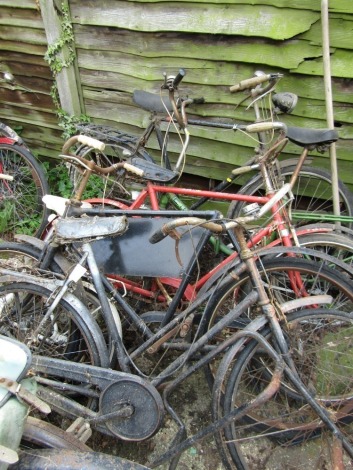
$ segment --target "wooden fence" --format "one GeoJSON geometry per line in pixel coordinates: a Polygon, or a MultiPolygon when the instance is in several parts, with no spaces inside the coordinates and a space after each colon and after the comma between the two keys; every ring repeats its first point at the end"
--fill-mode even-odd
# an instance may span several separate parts
{"type": "MultiPolygon", "coordinates": [[[[78,114],[82,113],[90,117],[93,122],[102,123],[133,133],[139,132],[149,119],[147,113],[135,107],[132,101],[132,93],[136,88],[158,93],[163,72],[176,73],[181,66],[188,72],[182,86],[183,93],[205,98],[207,104],[194,107],[192,115],[241,121],[251,121],[254,115],[243,106],[234,107],[242,98],[229,93],[229,85],[251,76],[255,70],[278,71],[285,74],[278,88],[296,93],[299,97],[299,102],[292,114],[286,117],[287,124],[317,128],[326,127],[321,37],[320,0],[211,0],[177,1],[151,0],[129,1],[105,0],[95,1],[67,0],[63,3],[57,0],[0,0],[0,69],[12,72],[17,80],[17,87],[0,81],[0,120],[22,128],[22,135],[40,157],[57,156],[62,143],[61,132],[50,92],[53,81],[48,64],[44,59],[48,44],[60,36],[60,27],[63,22],[63,5],[68,4],[74,36],[73,50],[76,59],[72,65],[58,75],[59,89],[63,107],[78,114]]],[[[330,1],[330,43],[335,122],[341,138],[337,148],[339,175],[353,190],[353,181],[351,176],[353,132],[353,2],[349,0],[330,1]]],[[[242,135],[228,131],[193,128],[185,171],[190,174],[221,180],[233,166],[242,165],[252,154],[254,142],[242,135]]],[[[330,168],[328,154],[316,154],[313,165],[330,168]]],[[[297,148],[290,146],[286,157],[298,153],[297,148]]]]}

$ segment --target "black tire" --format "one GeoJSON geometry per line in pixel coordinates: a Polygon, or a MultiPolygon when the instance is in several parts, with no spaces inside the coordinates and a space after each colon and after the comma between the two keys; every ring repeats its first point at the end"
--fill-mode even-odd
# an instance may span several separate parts
{"type": "MultiPolygon", "coordinates": [[[[320,222],[319,215],[333,214],[332,178],[329,172],[320,168],[303,166],[293,191],[294,199],[292,206],[291,216],[294,224],[297,226],[309,223],[320,222]],[[313,218],[304,220],[296,217],[298,211],[305,212],[313,218]],[[315,218],[316,213],[318,217],[315,218]]],[[[343,183],[339,180],[339,190],[341,215],[353,217],[353,195],[343,183]]],[[[263,195],[264,193],[262,177],[256,175],[240,189],[239,193],[249,195],[263,195]]],[[[230,205],[226,217],[233,218],[238,218],[242,213],[242,208],[249,203],[234,201],[230,205]]],[[[281,172],[284,177],[285,182],[289,182],[295,168],[294,164],[293,166],[284,166],[281,172]]],[[[353,223],[348,222],[342,224],[352,228],[353,223]]]]}
{"type": "MultiPolygon", "coordinates": [[[[298,468],[333,468],[330,441],[333,437],[324,427],[321,421],[286,379],[282,376],[280,388],[272,398],[220,432],[217,437],[219,447],[226,468],[249,469],[298,468]]],[[[298,374],[304,384],[323,406],[327,408],[333,420],[350,440],[353,436],[352,419],[343,409],[353,401],[353,388],[351,380],[350,364],[353,356],[353,344],[346,339],[353,334],[353,314],[327,309],[306,309],[288,315],[282,326],[286,332],[286,336],[298,374]]],[[[225,391],[221,404],[214,406],[215,416],[225,415],[254,398],[269,384],[275,362],[255,340],[251,340],[241,352],[231,359],[231,370],[223,387],[225,391]]],[[[271,341],[271,331],[267,328],[261,333],[271,341]]]]}
{"type": "Polygon", "coordinates": [[[39,331],[35,331],[47,310],[47,301],[53,295],[51,291],[41,286],[23,282],[0,286],[0,306],[1,310],[0,323],[0,334],[14,338],[28,345],[33,354],[105,367],[109,367],[108,355],[103,336],[97,324],[89,313],[76,310],[66,299],[61,299],[51,316],[39,331]]]}
{"type": "MultiPolygon", "coordinates": [[[[297,258],[280,258],[264,259],[259,267],[260,274],[269,289],[269,296],[278,304],[294,300],[299,296],[326,294],[332,296],[332,302],[324,307],[345,312],[353,312],[353,283],[344,275],[338,271],[314,262],[297,258]],[[300,274],[300,280],[302,293],[293,290],[291,278],[293,271],[300,274]]],[[[211,301],[207,305],[199,331],[200,335],[205,334],[219,319],[223,317],[241,301],[253,288],[248,273],[237,280],[231,280],[221,288],[216,289],[211,301]]],[[[219,338],[224,339],[238,330],[247,326],[260,313],[257,305],[245,312],[236,321],[222,332],[219,338]]],[[[206,377],[211,387],[213,386],[215,373],[222,357],[218,357],[215,361],[209,364],[205,369],[206,377]]]]}
{"type": "Polygon", "coordinates": [[[53,450],[46,449],[44,450],[35,450],[31,452],[20,454],[20,459],[12,468],[18,470],[84,470],[144,470],[149,468],[137,463],[112,455],[96,452],[83,452],[67,449],[63,450],[51,449],[53,450]]]}
{"type": "Polygon", "coordinates": [[[26,422],[23,433],[21,447],[25,448],[29,446],[36,448],[65,449],[77,450],[83,452],[92,450],[91,448],[77,438],[71,433],[67,432],[56,426],[48,422],[29,416],[26,422]]]}
{"type": "Polygon", "coordinates": [[[0,224],[0,238],[6,240],[12,240],[14,233],[24,233],[37,236],[40,236],[46,225],[49,212],[42,201],[44,195],[49,193],[49,189],[47,180],[43,170],[39,163],[29,151],[25,147],[15,144],[8,144],[0,143],[0,172],[14,177],[13,181],[0,180],[0,211],[1,215],[0,224]]]}
{"type": "MultiPolygon", "coordinates": [[[[301,247],[312,249],[331,256],[343,262],[349,266],[353,267],[353,239],[335,232],[330,233],[315,233],[298,237],[299,241],[301,247]]],[[[351,279],[353,276],[353,269],[351,269],[351,279]]],[[[336,266],[329,266],[333,268],[336,266]]],[[[321,261],[318,258],[317,261],[321,261]]]]}
{"type": "MultiPolygon", "coordinates": [[[[8,242],[0,243],[0,266],[9,269],[29,271],[36,273],[40,266],[41,251],[24,243],[8,242]]],[[[110,359],[110,367],[113,368],[116,364],[116,357],[115,350],[112,345],[111,338],[102,318],[100,305],[96,294],[91,289],[87,288],[80,284],[75,291],[75,295],[81,299],[92,314],[94,319],[99,326],[106,340],[110,359]]],[[[50,265],[50,271],[59,274],[66,274],[53,260],[50,265]]],[[[117,321],[117,327],[119,327],[118,318],[117,321]]]]}

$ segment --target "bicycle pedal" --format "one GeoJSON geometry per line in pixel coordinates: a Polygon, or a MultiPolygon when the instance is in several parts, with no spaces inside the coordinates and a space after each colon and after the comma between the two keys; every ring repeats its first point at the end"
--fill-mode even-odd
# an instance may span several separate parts
{"type": "Polygon", "coordinates": [[[66,430],[66,432],[73,434],[79,440],[84,443],[90,438],[92,434],[92,430],[89,423],[83,418],[82,417],[78,417],[66,430]]]}

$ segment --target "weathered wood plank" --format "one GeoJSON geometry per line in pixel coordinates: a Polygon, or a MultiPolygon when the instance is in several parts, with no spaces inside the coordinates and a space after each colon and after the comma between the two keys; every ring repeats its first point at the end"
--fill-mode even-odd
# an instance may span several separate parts
{"type": "Polygon", "coordinates": [[[31,0],[0,0],[0,7],[7,6],[7,7],[18,8],[28,9],[39,10],[37,5],[35,1],[31,0]]]}
{"type": "Polygon", "coordinates": [[[150,31],[157,32],[166,30],[166,24],[169,31],[188,32],[196,33],[201,32],[224,34],[234,34],[248,36],[253,36],[255,30],[258,37],[267,37],[280,40],[290,38],[309,29],[313,23],[319,19],[320,15],[315,12],[307,10],[300,11],[291,9],[280,9],[269,6],[254,7],[250,5],[231,5],[203,3],[190,3],[186,9],[183,3],[171,2],[167,4],[160,4],[150,3],[147,9],[143,3],[123,1],[102,0],[98,3],[84,3],[79,0],[71,0],[70,5],[73,22],[84,24],[99,25],[123,28],[131,30],[150,31]]]}
{"type": "Polygon", "coordinates": [[[19,30],[18,26],[9,26],[2,25],[0,29],[0,39],[8,41],[15,41],[23,43],[36,44],[46,46],[47,44],[44,30],[40,29],[31,28],[25,27],[21,27],[21,34],[19,38],[19,30]]]}
{"type": "MultiPolygon", "coordinates": [[[[333,77],[352,78],[352,52],[348,50],[341,49],[337,49],[333,55],[331,55],[331,73],[333,77]]],[[[302,62],[297,68],[290,70],[297,73],[313,75],[323,75],[323,63],[322,58],[316,58],[318,59],[307,60],[302,62]]]]}
{"type": "MultiPolygon", "coordinates": [[[[288,7],[290,2],[290,7],[303,10],[307,9],[317,11],[321,11],[321,0],[291,0],[289,3],[289,0],[252,0],[248,2],[245,0],[208,0],[208,3],[223,4],[245,4],[245,3],[253,5],[268,5],[278,7],[288,7]]],[[[351,0],[339,0],[329,2],[329,12],[333,11],[347,13],[353,13],[353,6],[351,0]]],[[[147,3],[157,3],[168,2],[171,0],[140,0],[140,2],[147,3]]],[[[194,3],[203,3],[205,0],[193,0],[194,3]]],[[[191,0],[177,0],[180,2],[184,2],[189,3],[191,0]]],[[[136,0],[127,0],[131,2],[136,0]]]]}
{"type": "Polygon", "coordinates": [[[7,103],[8,105],[12,105],[24,107],[34,109],[38,111],[42,110],[46,112],[50,112],[55,113],[52,100],[48,93],[44,93],[39,91],[40,86],[36,86],[32,80],[31,85],[31,90],[35,89],[37,88],[36,92],[31,92],[21,91],[14,89],[13,90],[0,87],[0,102],[7,103]]]}
{"type": "Polygon", "coordinates": [[[1,10],[0,20],[0,24],[5,26],[9,25],[20,27],[27,27],[43,29],[43,25],[41,16],[39,11],[35,9],[28,9],[12,8],[2,7],[1,10]]]}
{"type": "MultiPolygon", "coordinates": [[[[7,51],[10,53],[18,53],[23,52],[24,47],[23,43],[21,43],[17,41],[0,41],[0,50],[3,51],[7,51]]],[[[45,53],[47,48],[46,46],[30,44],[28,44],[30,43],[26,44],[26,52],[27,50],[29,55],[30,54],[39,56],[38,61],[42,59],[45,53]]]]}
{"type": "Polygon", "coordinates": [[[88,62],[96,56],[100,57],[102,50],[111,51],[103,54],[107,60],[115,61],[114,55],[119,51],[125,55],[129,54],[136,61],[136,53],[140,54],[137,60],[152,58],[180,58],[194,58],[210,61],[220,61],[244,63],[255,63],[278,67],[278,63],[283,68],[294,68],[307,57],[318,57],[322,55],[322,46],[312,46],[307,40],[298,43],[298,39],[276,43],[254,38],[250,43],[248,39],[237,36],[229,36],[198,34],[198,35],[162,33],[162,37],[149,33],[136,32],[133,43],[131,40],[131,32],[113,28],[91,27],[76,25],[75,30],[76,48],[87,49],[87,53],[80,51],[81,60],[88,62]]]}
{"type": "MultiPolygon", "coordinates": [[[[321,5],[321,0],[290,0],[290,7],[294,9],[320,11],[321,5]]],[[[329,2],[329,11],[334,12],[353,13],[353,6],[351,0],[338,0],[329,2]]],[[[32,0],[0,0],[0,6],[6,6],[20,8],[30,8],[35,9],[37,8],[36,3],[32,0]]],[[[288,0],[251,0],[251,5],[267,5],[282,8],[280,7],[288,8],[288,0]]],[[[242,4],[246,3],[246,0],[208,0],[208,3],[213,4],[242,4]]],[[[140,0],[140,2],[149,3],[157,3],[170,2],[170,0],[140,0]]],[[[193,0],[193,3],[204,3],[205,0],[193,0]]],[[[190,3],[190,0],[177,0],[180,2],[190,3]]],[[[131,2],[136,0],[127,0],[131,2]]]]}
{"type": "MultiPolygon", "coordinates": [[[[344,49],[353,49],[353,22],[351,18],[350,21],[339,18],[330,18],[329,23],[329,30],[330,46],[339,48],[344,49]]],[[[313,24],[311,28],[306,32],[301,35],[300,34],[300,38],[306,39],[310,41],[316,45],[322,45],[322,28],[321,21],[316,22],[318,23],[313,24]]]]}

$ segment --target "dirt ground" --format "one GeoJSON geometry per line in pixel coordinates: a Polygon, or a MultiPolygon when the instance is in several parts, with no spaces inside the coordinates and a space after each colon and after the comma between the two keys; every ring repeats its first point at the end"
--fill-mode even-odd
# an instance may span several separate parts
{"type": "MultiPolygon", "coordinates": [[[[166,414],[162,427],[157,434],[147,441],[137,442],[126,442],[95,433],[87,443],[97,451],[113,454],[147,466],[158,456],[167,450],[174,437],[177,430],[177,426],[170,416],[166,414]]],[[[201,372],[196,374],[186,381],[180,389],[172,395],[171,402],[188,428],[188,437],[198,432],[210,419],[210,403],[211,395],[204,374],[201,372]]],[[[213,438],[207,438],[188,449],[182,454],[178,464],[178,470],[221,470],[223,467],[213,438]]],[[[161,470],[169,469],[167,464],[156,467],[161,470]]]]}

